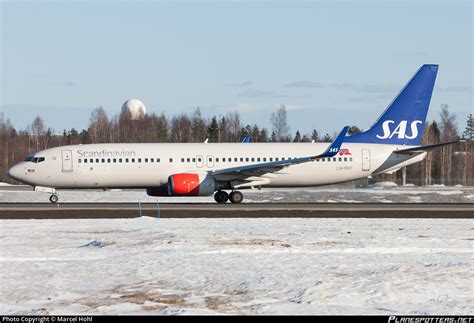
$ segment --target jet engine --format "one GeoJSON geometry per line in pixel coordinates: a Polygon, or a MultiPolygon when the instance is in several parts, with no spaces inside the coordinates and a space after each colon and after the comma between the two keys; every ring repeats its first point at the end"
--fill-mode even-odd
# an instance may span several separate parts
{"type": "Polygon", "coordinates": [[[213,177],[206,174],[181,173],[169,176],[168,181],[168,188],[169,195],[174,196],[208,196],[213,194],[216,189],[216,183],[213,177]]]}
{"type": "Polygon", "coordinates": [[[169,196],[168,187],[167,185],[163,185],[156,187],[152,187],[146,188],[146,191],[147,195],[152,196],[169,196]]]}

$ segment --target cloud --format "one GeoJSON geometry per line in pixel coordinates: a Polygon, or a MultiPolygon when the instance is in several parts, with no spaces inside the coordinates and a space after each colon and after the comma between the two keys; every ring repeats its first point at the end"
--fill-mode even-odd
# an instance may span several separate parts
{"type": "Polygon", "coordinates": [[[284,84],[284,87],[289,88],[306,88],[310,89],[319,88],[327,88],[338,89],[349,90],[362,93],[385,93],[390,92],[397,91],[397,87],[392,85],[384,85],[366,84],[344,83],[326,83],[314,81],[295,81],[288,83],[284,84]]]}
{"type": "Polygon", "coordinates": [[[289,88],[321,88],[325,86],[323,84],[319,82],[309,81],[295,81],[293,82],[292,82],[284,84],[284,87],[289,88]]]}
{"type": "Polygon", "coordinates": [[[268,97],[275,98],[279,98],[286,97],[286,95],[273,91],[261,90],[254,88],[246,88],[237,95],[241,97],[257,98],[268,97]]]}
{"type": "MultiPolygon", "coordinates": [[[[305,108],[305,106],[301,104],[294,104],[288,103],[290,104],[283,104],[286,108],[287,111],[304,110],[305,108]]],[[[280,105],[274,108],[276,109],[280,108],[280,105]]]]}
{"type": "Polygon", "coordinates": [[[451,86],[449,87],[441,88],[437,88],[435,89],[441,91],[445,92],[464,93],[470,93],[474,92],[474,87],[472,86],[451,86]]]}

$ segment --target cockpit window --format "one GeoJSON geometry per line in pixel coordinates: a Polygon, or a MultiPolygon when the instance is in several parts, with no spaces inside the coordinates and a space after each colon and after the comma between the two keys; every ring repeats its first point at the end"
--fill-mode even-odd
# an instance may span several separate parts
{"type": "Polygon", "coordinates": [[[35,163],[39,163],[45,161],[45,157],[37,157],[33,156],[29,156],[24,160],[27,161],[35,163]]]}

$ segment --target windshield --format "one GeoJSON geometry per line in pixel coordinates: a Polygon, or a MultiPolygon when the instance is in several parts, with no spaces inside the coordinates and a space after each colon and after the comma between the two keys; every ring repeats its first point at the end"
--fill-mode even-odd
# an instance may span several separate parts
{"type": "Polygon", "coordinates": [[[45,159],[45,157],[37,157],[33,156],[29,156],[24,160],[27,161],[35,163],[39,163],[44,161],[45,159]]]}

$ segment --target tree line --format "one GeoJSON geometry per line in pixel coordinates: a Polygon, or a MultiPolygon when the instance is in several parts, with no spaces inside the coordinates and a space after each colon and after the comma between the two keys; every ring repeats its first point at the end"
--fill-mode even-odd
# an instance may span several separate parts
{"type": "MultiPolygon", "coordinates": [[[[119,114],[110,118],[102,107],[95,108],[91,114],[88,129],[79,130],[75,129],[63,130],[62,134],[56,134],[52,128],[46,127],[43,120],[38,115],[25,130],[16,129],[8,119],[0,112],[0,182],[14,183],[6,174],[7,169],[37,151],[57,146],[65,145],[99,143],[158,143],[203,142],[207,139],[211,142],[241,142],[246,135],[251,136],[251,142],[330,142],[335,135],[326,134],[322,135],[315,129],[309,134],[303,134],[298,130],[292,135],[288,124],[286,107],[283,105],[271,115],[271,132],[255,123],[244,126],[238,112],[233,112],[207,119],[203,117],[199,108],[190,114],[179,114],[169,118],[164,114],[148,114],[135,118],[126,110],[119,114]]],[[[472,113],[468,116],[465,129],[461,134],[457,129],[455,116],[450,113],[447,105],[442,105],[438,122],[425,123],[422,144],[426,145],[466,138],[467,141],[429,152],[427,158],[420,163],[408,166],[400,173],[377,175],[375,180],[385,180],[412,183],[416,185],[431,185],[435,184],[456,185],[474,185],[473,139],[474,135],[474,124],[472,113]]],[[[353,124],[348,133],[353,134],[363,131],[353,124]]]]}

